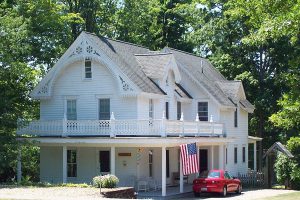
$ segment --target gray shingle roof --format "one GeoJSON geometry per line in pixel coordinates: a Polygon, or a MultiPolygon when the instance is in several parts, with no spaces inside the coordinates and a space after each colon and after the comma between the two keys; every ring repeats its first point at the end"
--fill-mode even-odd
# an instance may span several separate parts
{"type": "Polygon", "coordinates": [[[125,75],[144,92],[151,93],[159,94],[163,94],[161,90],[145,75],[135,57],[135,54],[145,54],[149,53],[149,49],[144,47],[124,42],[110,39],[103,37],[99,37],[93,34],[85,32],[91,41],[92,40],[111,60],[117,64],[125,75]]]}
{"type": "MultiPolygon", "coordinates": [[[[238,103],[236,98],[240,82],[233,81],[229,81],[205,59],[202,58],[189,53],[174,49],[169,48],[165,48],[160,52],[154,52],[144,47],[129,43],[97,36],[88,32],[87,35],[111,60],[117,64],[125,75],[144,92],[165,95],[165,92],[161,90],[158,85],[154,83],[151,79],[161,78],[163,76],[164,68],[170,61],[171,57],[175,58],[178,68],[188,72],[196,80],[222,105],[225,106],[234,107],[238,103]]],[[[247,100],[239,101],[245,108],[254,109],[254,106],[247,100]]]]}
{"type": "Polygon", "coordinates": [[[158,79],[163,78],[163,77],[165,73],[165,66],[167,66],[170,62],[173,56],[171,53],[152,53],[150,54],[137,54],[135,55],[136,59],[140,65],[145,74],[150,78],[154,79],[158,79]]]}

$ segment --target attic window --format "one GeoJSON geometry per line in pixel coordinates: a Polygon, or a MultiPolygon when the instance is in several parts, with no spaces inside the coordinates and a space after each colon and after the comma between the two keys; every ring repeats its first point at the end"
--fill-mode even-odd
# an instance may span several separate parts
{"type": "Polygon", "coordinates": [[[90,59],[85,59],[85,78],[87,79],[91,79],[92,77],[92,65],[90,64],[92,64],[90,59]]]}

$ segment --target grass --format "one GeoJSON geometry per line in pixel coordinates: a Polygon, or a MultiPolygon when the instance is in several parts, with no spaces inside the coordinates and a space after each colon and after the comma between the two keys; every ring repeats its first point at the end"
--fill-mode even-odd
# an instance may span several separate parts
{"type": "Polygon", "coordinates": [[[262,199],[263,200],[293,200],[300,199],[300,192],[294,192],[287,194],[283,194],[275,196],[262,199]]]}

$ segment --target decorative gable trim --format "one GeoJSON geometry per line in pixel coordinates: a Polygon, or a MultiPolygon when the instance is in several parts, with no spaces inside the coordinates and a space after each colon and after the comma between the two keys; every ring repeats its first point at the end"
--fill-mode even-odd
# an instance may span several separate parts
{"type": "Polygon", "coordinates": [[[117,65],[96,46],[92,43],[86,35],[86,33],[82,32],[69,48],[46,75],[42,80],[31,93],[31,97],[38,99],[46,99],[51,98],[52,94],[52,89],[55,81],[63,69],[72,63],[85,60],[87,58],[98,62],[107,67],[112,74],[114,76],[118,86],[120,95],[123,96],[134,96],[141,92],[141,90],[121,71],[117,65]]]}

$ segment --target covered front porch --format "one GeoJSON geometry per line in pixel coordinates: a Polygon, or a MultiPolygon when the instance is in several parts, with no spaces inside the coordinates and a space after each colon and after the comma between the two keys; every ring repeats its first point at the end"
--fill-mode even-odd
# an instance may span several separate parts
{"type": "MultiPolygon", "coordinates": [[[[234,138],[212,137],[192,137],[185,138],[177,137],[167,138],[139,137],[135,138],[131,137],[117,138],[79,137],[66,138],[42,137],[29,139],[36,141],[41,148],[40,179],[41,182],[64,183],[70,182],[75,183],[91,183],[93,177],[102,174],[115,174],[120,180],[118,186],[130,186],[135,188],[140,194],[150,194],[163,196],[190,191],[192,182],[197,175],[195,174],[184,177],[181,170],[182,164],[179,158],[180,151],[179,145],[196,142],[200,158],[200,169],[225,168],[225,153],[224,149],[226,144],[232,142],[234,138]]],[[[21,164],[19,161],[19,177],[21,173],[21,164]]]]}

